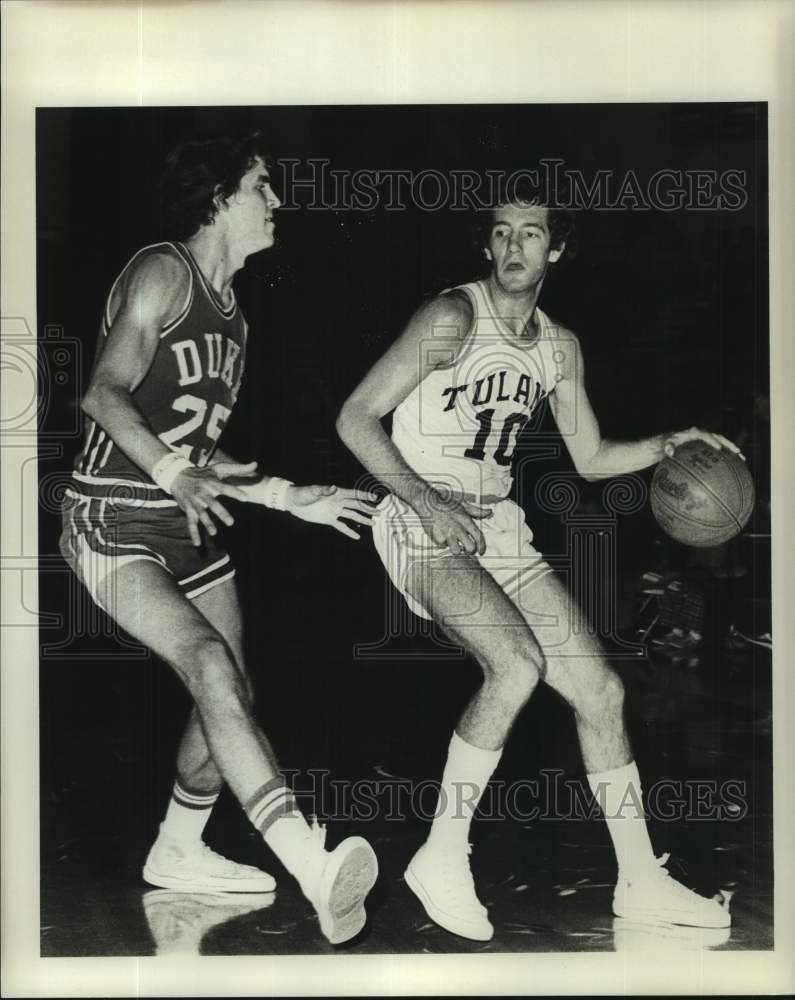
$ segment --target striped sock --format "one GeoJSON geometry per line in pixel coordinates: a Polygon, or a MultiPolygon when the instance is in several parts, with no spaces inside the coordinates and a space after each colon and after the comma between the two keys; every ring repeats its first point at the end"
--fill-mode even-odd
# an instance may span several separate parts
{"type": "Polygon", "coordinates": [[[171,798],[164,821],[161,825],[161,833],[169,838],[184,844],[199,842],[213,807],[219,796],[220,790],[208,793],[191,791],[177,779],[174,784],[171,798]]]}
{"type": "Polygon", "coordinates": [[[290,873],[300,881],[308,859],[322,849],[300,810],[293,794],[281,777],[275,777],[259,788],[244,805],[245,811],[252,823],[260,832],[268,845],[290,873]]]}

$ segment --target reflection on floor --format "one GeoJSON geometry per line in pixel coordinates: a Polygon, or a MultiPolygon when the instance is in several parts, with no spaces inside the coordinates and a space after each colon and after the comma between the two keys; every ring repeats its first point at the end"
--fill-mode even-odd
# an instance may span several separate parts
{"type": "MultiPolygon", "coordinates": [[[[141,900],[155,955],[194,954],[266,953],[272,950],[266,946],[256,948],[257,935],[285,935],[295,930],[295,923],[270,928],[268,910],[275,902],[275,893],[233,898],[205,893],[187,893],[169,890],[154,890],[143,893],[141,900]],[[230,947],[231,942],[245,943],[245,947],[230,947]]],[[[612,948],[616,951],[685,950],[709,950],[725,945],[731,940],[731,929],[692,928],[662,923],[638,923],[619,918],[605,920],[602,927],[596,920],[589,931],[568,930],[560,935],[563,950],[599,950],[612,948]]],[[[526,922],[503,924],[503,932],[521,947],[489,946],[479,950],[533,950],[521,936],[539,935],[550,943],[549,929],[539,925],[531,925],[526,922]]],[[[450,950],[443,948],[429,948],[426,942],[433,939],[434,925],[425,923],[413,929],[417,943],[423,952],[450,950]]]]}
{"type": "Polygon", "coordinates": [[[141,899],[146,922],[154,944],[155,955],[174,954],[201,954],[203,941],[210,932],[238,918],[263,911],[274,904],[275,893],[233,895],[179,891],[163,889],[155,889],[143,893],[141,899]]]}
{"type": "MultiPolygon", "coordinates": [[[[427,820],[407,814],[391,820],[385,812],[368,820],[327,812],[330,847],[351,832],[368,836],[378,855],[382,873],[369,901],[367,929],[344,949],[334,949],[323,940],[312,912],[297,887],[228,803],[228,823],[218,822],[207,835],[214,848],[247,863],[258,863],[277,877],[276,893],[252,896],[223,896],[149,889],[140,880],[140,864],[148,846],[119,815],[92,819],[79,811],[84,802],[64,788],[45,808],[44,821],[55,827],[61,816],[60,837],[44,845],[42,861],[42,954],[46,956],[150,955],[176,952],[219,955],[366,953],[417,953],[771,949],[773,943],[770,655],[765,650],[743,650],[720,656],[714,666],[700,657],[624,660],[616,663],[626,682],[631,726],[646,787],[657,795],[650,825],[656,848],[673,852],[669,869],[677,879],[707,895],[721,892],[731,899],[732,929],[720,931],[628,922],[611,916],[611,897],[616,868],[603,822],[571,813],[564,795],[547,815],[532,814],[531,807],[548,805],[549,769],[558,764],[559,745],[541,728],[570,725],[551,700],[528,713],[501,770],[503,806],[527,759],[534,761],[527,779],[541,783],[524,799],[515,794],[512,814],[483,815],[473,826],[473,869],[479,892],[497,931],[486,945],[453,936],[431,922],[401,878],[406,864],[427,830],[427,820]],[[546,755],[537,750],[553,743],[546,755]]],[[[363,758],[380,761],[355,777],[372,782],[398,780],[407,756],[385,756],[382,745],[363,758]]],[[[554,780],[578,782],[576,754],[569,750],[554,780]]],[[[436,778],[437,757],[427,750],[411,779],[436,778]]],[[[571,744],[570,733],[560,736],[560,746],[571,744]]]]}

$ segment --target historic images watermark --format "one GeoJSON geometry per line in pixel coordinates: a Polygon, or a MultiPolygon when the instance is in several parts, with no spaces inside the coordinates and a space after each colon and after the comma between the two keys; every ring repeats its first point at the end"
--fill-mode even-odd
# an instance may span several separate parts
{"type": "Polygon", "coordinates": [[[276,161],[275,180],[281,190],[282,210],[397,211],[415,208],[425,211],[479,211],[509,199],[519,187],[529,184],[548,195],[546,203],[570,210],[699,211],[740,211],[748,202],[747,173],[740,169],[676,169],[664,167],[649,173],[631,169],[621,172],[601,168],[588,174],[581,170],[566,167],[564,159],[541,159],[536,167],[510,171],[461,169],[446,171],[430,168],[421,170],[365,168],[353,170],[334,168],[329,159],[311,158],[306,160],[285,158],[276,161]]]}
{"type": "MultiPolygon", "coordinates": [[[[541,769],[536,778],[511,781],[493,779],[482,792],[473,782],[454,783],[455,802],[449,802],[447,794],[438,781],[426,780],[415,782],[407,778],[381,775],[377,778],[352,781],[333,779],[326,769],[311,769],[303,773],[296,770],[284,771],[304,812],[327,820],[338,819],[356,821],[416,819],[429,822],[441,813],[451,811],[458,817],[471,814],[477,804],[478,821],[577,821],[595,819],[606,813],[605,786],[597,786],[593,793],[579,780],[565,777],[562,769],[541,769]]],[[[749,813],[747,781],[736,779],[665,779],[656,781],[644,790],[644,803],[631,786],[612,818],[641,817],[664,823],[690,821],[740,821],[749,813]]]]}

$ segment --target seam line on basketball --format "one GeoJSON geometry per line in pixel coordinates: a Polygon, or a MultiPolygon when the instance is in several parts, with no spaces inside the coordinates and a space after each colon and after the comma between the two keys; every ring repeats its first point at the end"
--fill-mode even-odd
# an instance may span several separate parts
{"type": "MultiPolygon", "coordinates": [[[[686,523],[695,527],[713,529],[717,527],[724,531],[729,529],[733,530],[734,525],[730,522],[718,526],[711,522],[699,520],[691,515],[684,513],[657,494],[655,498],[655,502],[669,513],[679,518],[686,523]]],[[[718,542],[715,544],[722,544],[722,542],[718,542]]]]}
{"type": "MultiPolygon", "coordinates": [[[[692,470],[691,470],[680,461],[677,461],[675,454],[669,457],[678,468],[683,471],[697,481],[704,490],[711,495],[718,505],[722,507],[736,525],[739,531],[742,531],[743,526],[733,511],[720,496],[715,493],[708,484],[697,478],[692,470]]],[[[740,491],[741,495],[742,502],[742,491],[740,491]]],[[[734,473],[734,469],[730,470],[734,473]]]]}

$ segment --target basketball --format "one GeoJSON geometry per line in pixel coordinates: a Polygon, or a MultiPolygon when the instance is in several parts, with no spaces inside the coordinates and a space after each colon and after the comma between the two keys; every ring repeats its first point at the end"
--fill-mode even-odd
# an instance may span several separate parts
{"type": "Polygon", "coordinates": [[[660,527],[675,540],[694,547],[709,547],[723,543],[739,534],[749,519],[755,503],[754,483],[744,461],[727,449],[718,450],[702,441],[690,441],[676,448],[674,455],[663,459],[656,468],[651,485],[651,503],[652,511],[660,527]]]}

